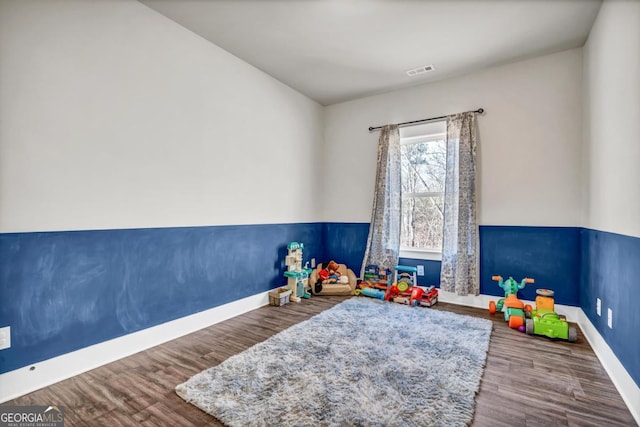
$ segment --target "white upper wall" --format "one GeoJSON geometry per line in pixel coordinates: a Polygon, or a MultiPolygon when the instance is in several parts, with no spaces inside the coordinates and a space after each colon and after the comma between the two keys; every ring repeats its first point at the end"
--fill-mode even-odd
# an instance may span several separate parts
{"type": "Polygon", "coordinates": [[[136,1],[39,0],[41,1],[0,1],[0,232],[264,223],[309,222],[320,220],[320,199],[309,196],[319,189],[323,136],[323,107],[136,1]]]}
{"type": "Polygon", "coordinates": [[[324,185],[325,189],[324,217],[325,221],[370,222],[373,193],[378,132],[369,132],[367,127],[402,122],[483,108],[487,111],[479,118],[479,223],[486,225],[581,226],[581,132],[582,48],[483,70],[460,77],[334,105],[326,108],[324,185]]]}
{"type": "Polygon", "coordinates": [[[585,147],[585,187],[588,227],[595,229],[640,237],[640,1],[604,1],[584,49],[585,105],[584,123],[585,147]]]}

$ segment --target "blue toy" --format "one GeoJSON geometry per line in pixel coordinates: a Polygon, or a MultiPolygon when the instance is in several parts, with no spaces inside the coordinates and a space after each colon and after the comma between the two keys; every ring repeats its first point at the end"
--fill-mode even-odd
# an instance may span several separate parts
{"type": "Polygon", "coordinates": [[[290,301],[299,302],[301,297],[304,298],[310,298],[311,296],[310,290],[308,282],[312,269],[306,267],[302,268],[302,251],[304,247],[302,243],[292,242],[287,245],[288,254],[285,258],[285,264],[288,268],[288,270],[284,272],[284,276],[288,278],[287,288],[292,291],[290,301]]]}
{"type": "Polygon", "coordinates": [[[358,294],[362,294],[361,295],[379,299],[384,301],[386,293],[383,291],[379,289],[369,288],[362,288],[358,294]]]}

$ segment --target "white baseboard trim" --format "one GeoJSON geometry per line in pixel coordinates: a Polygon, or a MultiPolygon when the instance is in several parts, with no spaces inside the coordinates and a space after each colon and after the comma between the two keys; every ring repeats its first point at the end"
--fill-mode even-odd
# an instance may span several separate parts
{"type": "Polygon", "coordinates": [[[268,291],[235,301],[207,310],[94,345],[5,373],[0,375],[0,403],[5,402],[74,376],[196,331],[268,304],[268,291]]]}
{"type": "Polygon", "coordinates": [[[636,422],[640,427],[640,388],[634,381],[595,327],[591,322],[581,308],[578,324],[587,340],[617,389],[630,411],[636,422]]]}
{"type": "MultiPolygon", "coordinates": [[[[439,301],[460,305],[479,308],[483,308],[488,310],[490,301],[496,301],[502,297],[499,296],[481,294],[477,296],[470,295],[464,296],[460,296],[455,293],[439,290],[439,301]]],[[[578,307],[555,304],[555,310],[560,314],[565,315],[568,321],[571,322],[577,323],[579,318],[579,313],[583,311],[578,307]]],[[[529,304],[535,307],[535,301],[522,300],[525,304],[529,304]]]]}

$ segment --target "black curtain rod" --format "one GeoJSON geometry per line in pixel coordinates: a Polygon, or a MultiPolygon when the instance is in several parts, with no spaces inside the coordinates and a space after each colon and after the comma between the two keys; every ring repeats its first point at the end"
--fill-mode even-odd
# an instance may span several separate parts
{"type": "MultiPolygon", "coordinates": [[[[448,117],[446,116],[442,116],[438,117],[435,117],[424,119],[406,122],[396,124],[400,127],[408,125],[437,120],[444,119],[448,117]]],[[[369,132],[383,128],[385,126],[379,126],[375,127],[369,127],[369,132]]],[[[470,112],[481,114],[484,112],[484,111],[483,107],[478,109],[470,112]]]]}

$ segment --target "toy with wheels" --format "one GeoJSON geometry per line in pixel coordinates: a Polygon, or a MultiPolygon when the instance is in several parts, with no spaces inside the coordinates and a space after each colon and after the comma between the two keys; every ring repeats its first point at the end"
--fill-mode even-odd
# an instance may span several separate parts
{"type": "Polygon", "coordinates": [[[386,290],[385,300],[408,305],[415,307],[419,306],[424,307],[430,307],[437,303],[438,297],[438,290],[433,286],[426,287],[422,286],[417,286],[417,268],[408,266],[401,266],[399,265],[394,267],[394,283],[386,290]]]}
{"type": "Polygon", "coordinates": [[[554,291],[546,289],[537,289],[536,308],[526,313],[527,317],[525,327],[526,333],[530,335],[543,335],[553,339],[561,339],[573,342],[577,341],[577,331],[575,327],[568,324],[565,316],[557,314],[554,310],[554,291]]]}
{"type": "Polygon", "coordinates": [[[397,284],[399,290],[403,292],[407,290],[412,287],[417,286],[417,268],[409,266],[396,265],[394,269],[394,278],[393,283],[397,284]]]}
{"type": "Polygon", "coordinates": [[[387,270],[372,264],[365,267],[362,280],[358,280],[356,291],[361,290],[355,294],[359,295],[363,289],[368,288],[379,289],[385,291],[388,289],[391,284],[391,277],[387,270]]]}
{"type": "Polygon", "coordinates": [[[419,305],[422,300],[424,293],[424,289],[420,287],[416,286],[411,287],[411,291],[409,303],[410,306],[415,307],[419,305]]]}
{"type": "Polygon", "coordinates": [[[419,305],[425,307],[430,307],[437,303],[438,299],[438,289],[433,285],[426,288],[419,305]]]}
{"type": "Polygon", "coordinates": [[[417,287],[417,268],[408,266],[396,265],[394,269],[393,283],[388,288],[385,296],[385,300],[392,301],[413,306],[417,306],[424,290],[417,287]]]}
{"type": "Polygon", "coordinates": [[[510,328],[518,329],[525,326],[525,311],[531,311],[531,305],[526,305],[518,299],[517,294],[518,290],[523,289],[527,284],[534,283],[534,279],[530,278],[525,278],[519,283],[511,277],[504,281],[502,276],[492,276],[492,280],[500,282],[498,284],[505,292],[505,297],[498,300],[498,302],[490,301],[489,306],[489,312],[493,314],[499,311],[503,312],[505,321],[507,321],[510,328]]]}

